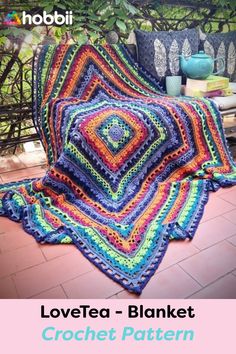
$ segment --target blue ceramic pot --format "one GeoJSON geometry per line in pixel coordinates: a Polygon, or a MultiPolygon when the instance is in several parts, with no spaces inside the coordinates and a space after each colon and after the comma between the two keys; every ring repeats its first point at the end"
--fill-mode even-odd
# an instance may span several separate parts
{"type": "Polygon", "coordinates": [[[221,57],[214,59],[208,55],[203,52],[205,51],[199,51],[199,53],[193,55],[187,59],[182,55],[180,55],[180,62],[181,68],[184,73],[188,77],[194,79],[205,79],[210,75],[216,75],[224,72],[225,68],[225,61],[223,57],[221,57]],[[214,68],[214,62],[219,60],[221,62],[220,65],[221,65],[220,69],[216,72],[213,72],[214,68]]]}

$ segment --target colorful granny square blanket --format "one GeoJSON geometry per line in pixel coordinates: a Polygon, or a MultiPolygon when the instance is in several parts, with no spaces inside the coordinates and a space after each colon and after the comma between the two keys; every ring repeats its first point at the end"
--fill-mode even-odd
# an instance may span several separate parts
{"type": "Polygon", "coordinates": [[[35,124],[46,151],[49,167],[43,178],[0,185],[0,215],[22,223],[24,229],[40,243],[74,243],[83,254],[104,273],[130,291],[140,293],[160,264],[170,240],[192,238],[198,226],[210,191],[236,184],[236,168],[227,146],[220,114],[215,105],[210,100],[185,97],[170,97],[162,93],[161,89],[152,77],[134,61],[124,46],[107,46],[50,45],[42,48],[38,55],[34,71],[35,97],[34,107],[35,124]]]}

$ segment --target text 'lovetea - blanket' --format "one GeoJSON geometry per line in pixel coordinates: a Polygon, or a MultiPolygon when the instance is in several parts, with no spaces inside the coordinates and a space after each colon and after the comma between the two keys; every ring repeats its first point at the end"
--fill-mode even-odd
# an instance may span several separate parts
{"type": "Polygon", "coordinates": [[[152,77],[136,64],[124,46],[107,46],[49,45],[41,49],[35,68],[35,123],[44,146],[50,167],[43,178],[7,184],[0,186],[0,214],[13,220],[22,222],[23,228],[39,242],[58,243],[74,243],[83,254],[104,273],[130,291],[140,293],[160,263],[170,239],[192,238],[200,221],[210,191],[236,184],[236,168],[228,150],[222,126],[221,116],[213,103],[205,99],[177,98],[164,95],[152,77]]]}

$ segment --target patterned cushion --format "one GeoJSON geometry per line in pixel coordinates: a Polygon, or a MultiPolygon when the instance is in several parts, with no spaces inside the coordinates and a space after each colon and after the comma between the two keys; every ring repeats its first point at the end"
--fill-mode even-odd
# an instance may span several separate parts
{"type": "Polygon", "coordinates": [[[151,74],[159,79],[161,84],[164,84],[164,78],[168,75],[182,75],[179,63],[179,54],[190,55],[198,52],[199,42],[199,32],[195,29],[187,29],[182,31],[173,31],[169,32],[165,31],[155,32],[147,32],[139,30],[135,30],[138,50],[138,58],[140,62],[151,74]]]}
{"type": "MultiPolygon", "coordinates": [[[[217,33],[203,34],[205,38],[201,41],[200,46],[206,53],[214,58],[219,57],[225,57],[225,71],[220,75],[230,78],[230,81],[236,81],[236,31],[232,31],[227,33],[217,33]]],[[[215,64],[215,70],[218,70],[221,64],[217,62],[215,64]]]]}

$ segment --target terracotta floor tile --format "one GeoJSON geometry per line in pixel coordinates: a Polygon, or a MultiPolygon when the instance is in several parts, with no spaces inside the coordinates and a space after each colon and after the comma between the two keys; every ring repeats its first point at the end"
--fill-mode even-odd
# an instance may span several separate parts
{"type": "Polygon", "coordinates": [[[236,209],[233,210],[227,213],[222,214],[222,216],[231,222],[235,224],[236,224],[236,209]]]}
{"type": "Polygon", "coordinates": [[[0,219],[0,233],[9,233],[13,232],[14,233],[20,231],[18,230],[22,230],[21,223],[16,222],[12,221],[6,217],[1,216],[0,219]]]}
{"type": "Polygon", "coordinates": [[[19,160],[26,166],[29,167],[33,166],[46,164],[46,156],[44,151],[43,150],[41,151],[36,151],[29,153],[22,153],[18,155],[19,160]]]}
{"type": "Polygon", "coordinates": [[[125,290],[121,292],[116,295],[119,299],[127,299],[150,298],[182,298],[186,297],[190,294],[197,290],[202,289],[196,282],[177,266],[172,266],[172,267],[154,275],[154,276],[147,285],[144,289],[141,296],[131,293],[125,290]]]}
{"type": "Polygon", "coordinates": [[[114,295],[108,298],[109,299],[118,299],[117,295],[114,295]]]}
{"type": "MultiPolygon", "coordinates": [[[[165,256],[157,272],[145,288],[141,297],[146,298],[160,298],[187,297],[197,291],[197,297],[208,296],[222,297],[224,286],[229,298],[234,290],[234,278],[236,279],[235,247],[236,243],[236,186],[225,189],[221,189],[215,193],[211,193],[209,202],[206,207],[201,224],[193,241],[171,241],[165,256]],[[206,286],[203,291],[197,281],[206,286]],[[176,264],[180,262],[181,268],[176,264]],[[226,237],[227,241],[221,242],[226,237]],[[230,275],[225,274],[232,271],[230,275]],[[192,276],[188,275],[188,271],[192,276]]],[[[73,245],[40,245],[35,242],[34,238],[23,231],[20,225],[0,216],[0,276],[4,276],[0,281],[0,297],[13,298],[17,297],[15,283],[20,296],[24,298],[28,297],[41,298],[65,298],[66,296],[60,284],[62,284],[68,296],[76,298],[138,298],[137,296],[126,291],[120,286],[96,269],[90,262],[85,259],[73,245]],[[11,278],[5,276],[16,272],[11,278]]],[[[45,172],[45,152],[36,153],[24,153],[17,156],[0,159],[0,183],[6,183],[11,181],[44,176],[45,172]]]]}
{"type": "Polygon", "coordinates": [[[0,254],[0,277],[3,277],[12,274],[41,263],[45,261],[44,257],[41,252],[39,248],[34,245],[31,245],[24,247],[11,251],[3,253],[0,254]]]}
{"type": "Polygon", "coordinates": [[[195,255],[179,263],[182,268],[200,283],[204,286],[214,281],[220,277],[233,270],[236,266],[236,248],[228,242],[224,241],[210,247],[195,255]]]}
{"type": "Polygon", "coordinates": [[[236,225],[230,222],[221,216],[220,216],[213,219],[212,219],[200,224],[194,237],[192,241],[193,245],[194,245],[199,248],[202,249],[206,248],[235,234],[236,234],[236,225]]]}
{"type": "Polygon", "coordinates": [[[235,246],[236,246],[236,235],[234,235],[234,236],[227,239],[227,241],[231,243],[235,246]]]}
{"type": "Polygon", "coordinates": [[[187,240],[181,241],[174,240],[169,242],[169,244],[165,255],[157,271],[161,271],[166,268],[179,262],[184,259],[189,257],[199,252],[199,250],[195,247],[194,246],[191,241],[187,240]]]}
{"type": "MultiPolygon", "coordinates": [[[[233,186],[225,188],[221,188],[220,190],[222,190],[222,194],[228,193],[230,191],[236,191],[236,185],[233,185],[233,186]]],[[[236,163],[236,160],[235,161],[236,163]]]]}
{"type": "Polygon", "coordinates": [[[19,294],[21,298],[31,297],[51,288],[59,285],[82,274],[92,271],[94,268],[86,258],[78,251],[77,253],[75,252],[56,258],[44,263],[34,267],[18,273],[14,276],[14,280],[19,294]]]}
{"type": "Polygon", "coordinates": [[[121,292],[120,292],[116,295],[118,299],[138,299],[139,297],[139,295],[132,293],[129,292],[125,290],[121,292]]]}
{"type": "Polygon", "coordinates": [[[42,244],[44,245],[40,245],[40,248],[47,260],[51,260],[51,259],[65,255],[69,253],[74,252],[78,253],[79,252],[77,248],[73,245],[67,244],[66,245],[60,244],[56,245],[48,244],[42,244]]]}
{"type": "Polygon", "coordinates": [[[34,299],[65,299],[67,298],[61,286],[58,286],[54,288],[41,293],[32,297],[34,299]]]}
{"type": "Polygon", "coordinates": [[[13,181],[18,181],[24,179],[30,178],[41,177],[45,174],[45,170],[41,167],[43,166],[38,166],[34,167],[31,167],[5,173],[2,173],[1,176],[3,183],[7,183],[13,181]]]}
{"type": "Polygon", "coordinates": [[[88,298],[107,298],[113,295],[122,290],[121,286],[109,278],[99,270],[94,270],[93,272],[85,274],[74,279],[70,281],[63,283],[62,285],[66,293],[69,298],[81,298],[85,299],[88,298]]]}
{"type": "Polygon", "coordinates": [[[198,290],[200,290],[201,286],[187,274],[177,265],[175,265],[161,272],[154,275],[149,282],[145,288],[139,298],[166,298],[164,299],[173,298],[185,298],[192,294],[198,290]]]}
{"type": "Polygon", "coordinates": [[[214,197],[214,195],[212,192],[209,197],[209,200],[205,207],[203,216],[201,220],[201,223],[221,215],[223,212],[226,213],[234,209],[235,207],[231,204],[224,200],[219,197],[214,197]]]}
{"type": "MultiPolygon", "coordinates": [[[[10,221],[14,226],[11,227],[10,230],[5,227],[6,232],[4,233],[0,233],[0,248],[1,252],[5,252],[20,248],[28,245],[36,243],[35,238],[28,234],[22,229],[21,224],[18,224],[14,222],[10,221]]],[[[1,226],[1,218],[0,220],[0,228],[1,226]]]]}
{"type": "Polygon", "coordinates": [[[219,188],[218,191],[210,193],[210,195],[218,197],[225,193],[229,192],[230,191],[234,188],[234,186],[232,187],[219,188]]]}
{"type": "Polygon", "coordinates": [[[190,298],[197,299],[236,299],[236,277],[231,274],[229,274],[213,283],[196,293],[191,296],[190,298]]]}
{"type": "Polygon", "coordinates": [[[231,203],[236,206],[236,190],[235,188],[230,191],[221,195],[220,198],[226,201],[231,203]]]}
{"type": "Polygon", "coordinates": [[[0,279],[0,298],[3,299],[17,299],[18,297],[14,283],[11,277],[8,277],[0,279]]]}
{"type": "Polygon", "coordinates": [[[0,173],[21,169],[26,167],[24,163],[15,155],[11,155],[11,156],[0,157],[0,173]]]}

